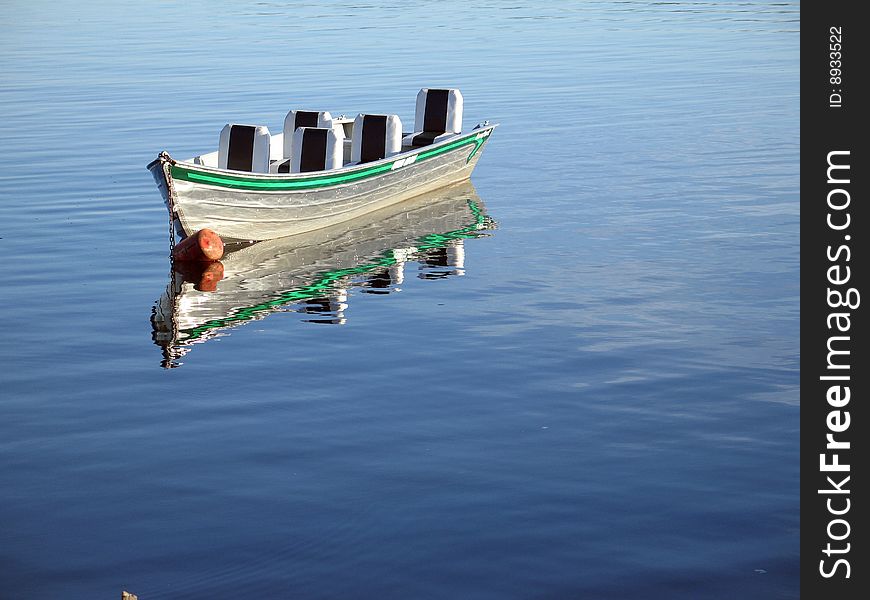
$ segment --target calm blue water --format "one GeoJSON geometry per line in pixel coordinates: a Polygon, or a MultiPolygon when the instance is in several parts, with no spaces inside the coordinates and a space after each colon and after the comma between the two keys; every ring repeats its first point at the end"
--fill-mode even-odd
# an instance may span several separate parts
{"type": "Polygon", "coordinates": [[[769,599],[798,597],[799,237],[799,7],[797,2],[392,3],[375,0],[355,3],[4,2],[0,7],[0,141],[5,150],[0,173],[0,598],[113,598],[126,588],[142,598],[582,598],[769,599]],[[193,345],[167,370],[152,337],[152,309],[170,282],[165,208],[145,164],[164,149],[181,158],[211,149],[227,121],[263,123],[276,132],[289,108],[394,112],[411,123],[416,90],[425,85],[459,86],[465,95],[465,127],[485,119],[501,122],[472,177],[477,196],[499,228],[463,241],[463,265],[408,260],[403,281],[379,295],[353,281],[321,320],[292,303],[193,345]]]}

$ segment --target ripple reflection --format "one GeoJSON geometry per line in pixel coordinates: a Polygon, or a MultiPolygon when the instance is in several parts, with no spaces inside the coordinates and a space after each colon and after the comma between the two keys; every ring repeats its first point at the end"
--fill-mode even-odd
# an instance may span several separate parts
{"type": "Polygon", "coordinates": [[[368,294],[387,294],[400,291],[414,263],[420,280],[433,280],[465,275],[465,240],[484,236],[496,226],[471,183],[465,182],[335,226],[304,234],[262,242],[230,250],[220,262],[197,265],[176,264],[165,290],[151,310],[152,339],[163,351],[162,367],[180,367],[182,358],[197,344],[226,333],[229,329],[280,311],[298,313],[304,322],[344,325],[351,289],[368,294]]]}

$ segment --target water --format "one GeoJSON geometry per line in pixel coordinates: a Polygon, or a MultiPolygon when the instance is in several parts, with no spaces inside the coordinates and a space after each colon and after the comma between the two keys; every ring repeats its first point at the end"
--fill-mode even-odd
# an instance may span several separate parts
{"type": "MultiPolygon", "coordinates": [[[[799,7],[797,3],[389,3],[361,3],[3,3],[0,7],[0,140],[6,151],[0,173],[0,328],[0,598],[113,598],[127,588],[146,600],[165,598],[793,598],[798,596],[799,236],[799,7]],[[259,122],[276,131],[290,107],[394,112],[410,123],[416,91],[426,84],[459,86],[466,96],[465,127],[485,119],[501,123],[473,175],[474,193],[498,227],[461,240],[464,261],[434,253],[405,262],[403,283],[375,289],[364,272],[323,301],[278,303],[169,357],[153,343],[152,313],[170,282],[165,211],[146,165],[163,148],[182,158],[212,148],[225,121],[259,122]]],[[[391,256],[397,240],[366,236],[357,265],[391,256]]],[[[423,225],[402,234],[444,234],[423,225]]],[[[266,302],[294,286],[263,291],[266,302]]]]}

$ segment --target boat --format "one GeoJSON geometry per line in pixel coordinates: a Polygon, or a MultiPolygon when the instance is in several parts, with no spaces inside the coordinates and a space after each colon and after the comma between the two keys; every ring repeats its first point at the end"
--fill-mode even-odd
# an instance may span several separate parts
{"type": "Polygon", "coordinates": [[[414,267],[420,280],[432,280],[464,275],[465,240],[487,236],[496,226],[469,180],[361,216],[356,219],[311,232],[245,245],[227,245],[228,251],[220,261],[209,263],[174,262],[166,288],[154,305],[151,313],[152,339],[161,349],[165,368],[180,366],[182,358],[196,345],[229,334],[234,328],[263,319],[276,312],[299,314],[303,321],[341,325],[347,323],[349,304],[355,294],[387,294],[401,291],[414,267]]]}
{"type": "Polygon", "coordinates": [[[329,111],[291,110],[284,119],[283,131],[272,136],[266,126],[227,124],[220,133],[218,150],[184,160],[175,160],[165,151],[148,165],[159,187],[170,214],[172,231],[183,238],[207,228],[228,242],[269,240],[324,228],[469,178],[496,124],[484,121],[467,132],[462,132],[463,97],[457,89],[422,88],[416,98],[414,132],[404,132],[398,115],[360,113],[354,119],[343,115],[333,117],[329,111]]]}

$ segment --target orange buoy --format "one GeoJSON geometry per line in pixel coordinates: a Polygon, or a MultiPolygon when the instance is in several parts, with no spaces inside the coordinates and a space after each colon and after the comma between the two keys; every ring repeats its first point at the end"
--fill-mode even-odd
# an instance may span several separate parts
{"type": "Polygon", "coordinates": [[[218,282],[223,279],[224,271],[223,263],[216,261],[208,264],[202,274],[199,281],[195,286],[195,289],[205,292],[211,292],[216,291],[218,282]]]}
{"type": "Polygon", "coordinates": [[[218,282],[224,277],[224,267],[222,263],[218,261],[211,262],[195,261],[189,261],[187,262],[180,262],[174,265],[174,270],[180,274],[185,282],[193,283],[195,289],[205,292],[211,292],[216,291],[218,282]]]}
{"type": "Polygon", "coordinates": [[[195,261],[206,262],[219,260],[223,256],[224,248],[223,242],[219,235],[209,229],[202,229],[186,238],[176,245],[172,253],[174,259],[181,261],[195,261]]]}

